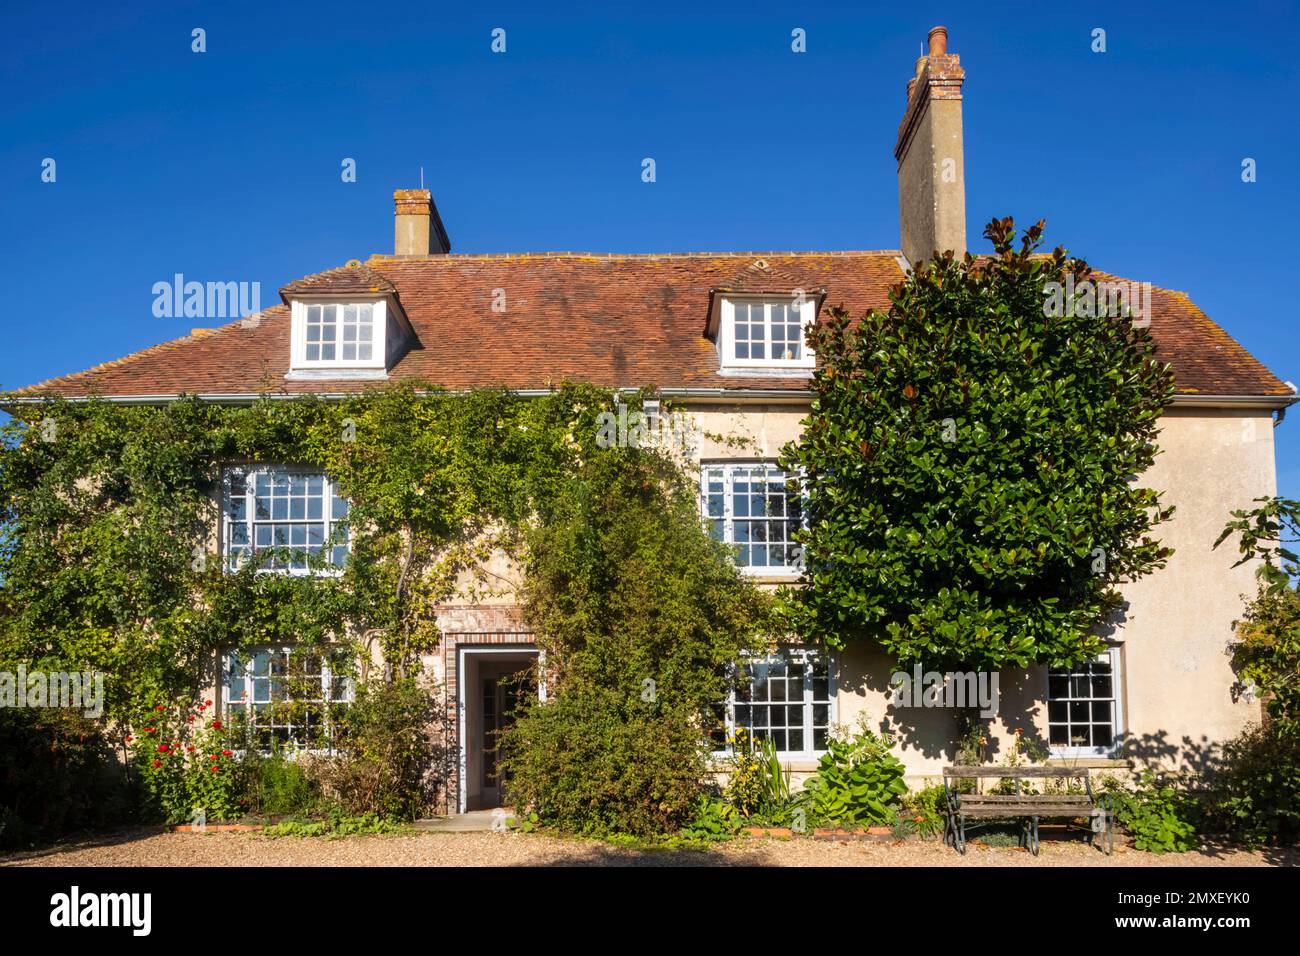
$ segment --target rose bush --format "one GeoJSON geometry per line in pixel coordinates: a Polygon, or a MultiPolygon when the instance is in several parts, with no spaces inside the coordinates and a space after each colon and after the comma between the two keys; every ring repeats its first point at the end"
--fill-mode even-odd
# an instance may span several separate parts
{"type": "Polygon", "coordinates": [[[206,820],[224,820],[238,817],[247,783],[243,769],[235,754],[243,745],[236,733],[212,712],[212,700],[153,705],[132,722],[135,731],[125,739],[139,778],[146,813],[171,823],[191,822],[201,810],[206,820]]]}

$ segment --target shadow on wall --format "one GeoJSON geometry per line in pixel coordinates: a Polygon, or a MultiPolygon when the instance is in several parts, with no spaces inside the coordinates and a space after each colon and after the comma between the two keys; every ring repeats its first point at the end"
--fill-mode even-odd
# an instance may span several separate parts
{"type": "MultiPolygon", "coordinates": [[[[999,705],[997,715],[983,722],[988,732],[983,751],[983,763],[999,762],[1005,755],[1008,743],[1016,729],[1020,729],[1025,742],[1046,751],[1047,743],[1038,732],[1037,725],[1044,712],[1044,704],[1040,698],[1043,682],[1041,670],[1002,671],[998,676],[999,705]]],[[[953,761],[960,747],[959,709],[943,707],[899,706],[889,702],[876,723],[877,732],[891,735],[896,741],[900,757],[912,752],[935,761],[953,761]]],[[[887,700],[893,691],[889,680],[899,669],[882,658],[858,673],[849,674],[842,666],[839,676],[841,689],[868,700],[887,700]]]]}
{"type": "MultiPolygon", "coordinates": [[[[955,762],[961,746],[960,710],[950,707],[901,706],[887,701],[893,691],[889,680],[899,669],[882,654],[871,654],[868,659],[842,663],[838,676],[840,690],[870,702],[880,702],[865,711],[874,729],[895,739],[899,756],[917,755],[930,761],[955,762]]],[[[1045,738],[1046,704],[1043,697],[1046,681],[1042,667],[1003,671],[999,675],[999,702],[997,715],[981,722],[986,732],[981,762],[985,764],[1005,764],[1009,758],[1015,731],[1019,729],[1026,754],[1047,753],[1050,742],[1045,738]]],[[[1216,770],[1222,758],[1222,746],[1206,736],[1173,738],[1168,731],[1159,730],[1152,733],[1123,736],[1115,757],[1127,761],[1134,772],[1146,769],[1207,774],[1216,770]]]]}
{"type": "Polygon", "coordinates": [[[1146,769],[1185,772],[1201,775],[1213,772],[1218,767],[1222,757],[1222,746],[1203,735],[1198,742],[1186,734],[1177,742],[1171,741],[1168,732],[1163,730],[1138,736],[1126,736],[1121,743],[1119,757],[1128,760],[1136,771],[1146,769]]]}

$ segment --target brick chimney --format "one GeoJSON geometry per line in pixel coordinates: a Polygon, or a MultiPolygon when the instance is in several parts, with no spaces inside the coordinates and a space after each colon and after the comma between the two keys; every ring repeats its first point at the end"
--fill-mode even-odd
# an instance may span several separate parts
{"type": "Polygon", "coordinates": [[[907,83],[907,103],[894,152],[898,165],[901,236],[901,251],[914,268],[936,253],[951,250],[959,257],[966,252],[962,111],[962,86],[965,78],[958,56],[947,52],[947,28],[938,25],[928,33],[928,54],[917,59],[914,77],[907,83]]]}
{"type": "Polygon", "coordinates": [[[395,256],[423,256],[431,254],[445,254],[450,252],[449,240],[429,190],[423,189],[410,189],[394,191],[395,209],[395,256]]]}

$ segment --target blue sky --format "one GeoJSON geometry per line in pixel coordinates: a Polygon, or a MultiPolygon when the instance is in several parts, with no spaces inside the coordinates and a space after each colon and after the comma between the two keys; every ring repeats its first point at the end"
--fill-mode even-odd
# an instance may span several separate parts
{"type": "MultiPolygon", "coordinates": [[[[421,165],[457,251],[679,251],[897,248],[898,234],[894,144],[907,78],[929,26],[943,22],[967,72],[964,106],[968,224],[973,248],[984,248],[980,226],[994,215],[1048,220],[1048,236],[1108,271],[1184,291],[1283,379],[1300,379],[1288,262],[1300,212],[1300,74],[1292,48],[1300,17],[1287,5],[1243,2],[1142,9],[1136,4],[638,4],[456,4],[173,2],[117,4],[6,1],[0,16],[0,274],[7,290],[0,387],[14,387],[82,368],[188,332],[193,320],[154,318],[152,286],[178,272],[198,281],[259,281],[264,304],[294,277],[392,248],[392,189],[417,185],[421,165]],[[491,53],[491,30],[506,29],[507,53],[491,53]],[[641,182],[642,158],[656,159],[657,183],[641,182]],[[43,158],[57,161],[57,183],[40,182],[43,158]],[[207,53],[190,52],[194,27],[206,29],[207,53]],[[357,160],[357,183],[340,181],[345,156],[357,160]],[[807,31],[807,54],[791,53],[790,33],[807,31]],[[1257,183],[1240,181],[1245,157],[1257,160],[1257,183]],[[1106,53],[1091,52],[1093,29],[1106,30],[1106,53]]],[[[1277,431],[1280,490],[1300,498],[1300,416],[1277,431]]]]}

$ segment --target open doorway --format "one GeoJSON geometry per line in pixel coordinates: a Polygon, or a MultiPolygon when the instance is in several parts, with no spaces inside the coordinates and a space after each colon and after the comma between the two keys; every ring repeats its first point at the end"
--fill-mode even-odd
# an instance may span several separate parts
{"type": "Polygon", "coordinates": [[[536,673],[537,650],[529,648],[463,648],[460,653],[459,683],[461,712],[461,760],[460,811],[486,809],[509,805],[509,782],[503,770],[500,746],[501,735],[513,724],[518,705],[537,690],[536,673]]]}

